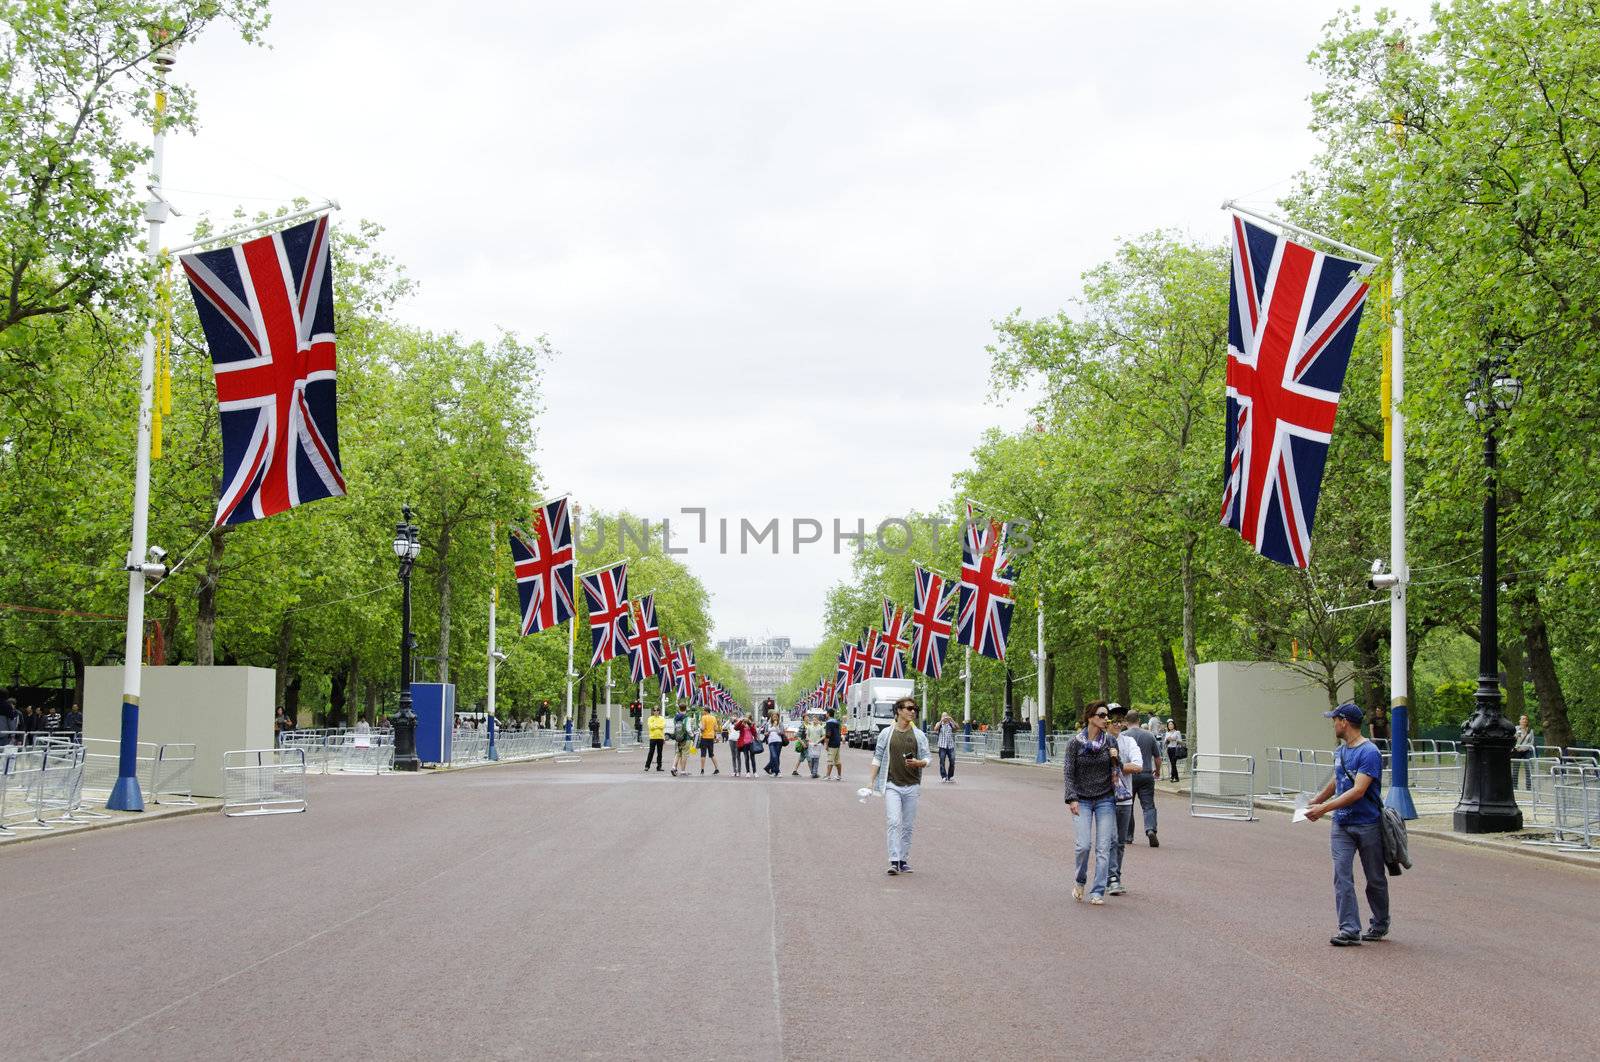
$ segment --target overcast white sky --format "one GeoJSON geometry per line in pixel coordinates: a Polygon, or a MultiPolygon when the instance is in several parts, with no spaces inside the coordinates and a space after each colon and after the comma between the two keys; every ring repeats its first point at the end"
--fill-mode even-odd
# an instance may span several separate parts
{"type": "MultiPolygon", "coordinates": [[[[1020,425],[1023,412],[986,401],[990,323],[1016,308],[1041,317],[1068,303],[1081,272],[1108,256],[1117,237],[1165,227],[1223,239],[1225,196],[1266,206],[1310,160],[1308,54],[1339,4],[1317,0],[1200,2],[709,2],[405,4],[364,0],[274,0],[268,49],[250,48],[218,31],[180,55],[177,73],[199,91],[201,133],[168,142],[169,195],[187,213],[261,207],[299,195],[340,199],[347,222],[365,216],[387,227],[387,247],[420,282],[420,294],[397,312],[418,324],[490,338],[498,327],[549,336],[562,355],[549,367],[539,461],[551,492],[571,491],[580,504],[662,516],[700,505],[715,519],[865,521],[939,504],[985,427],[1020,425]]],[[[807,643],[820,636],[823,594],[850,566],[826,541],[793,554],[786,531],[780,554],[719,555],[715,539],[686,558],[712,591],[716,636],[787,634],[807,643]]],[[[1391,4],[1420,17],[1426,3],[1391,4]]]]}

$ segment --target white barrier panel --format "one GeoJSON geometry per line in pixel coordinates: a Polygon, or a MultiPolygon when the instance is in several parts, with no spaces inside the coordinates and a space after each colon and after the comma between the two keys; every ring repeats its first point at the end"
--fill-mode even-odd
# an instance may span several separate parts
{"type": "Polygon", "coordinates": [[[225,784],[224,815],[237,817],[304,812],[306,808],[306,758],[304,748],[229,751],[223,754],[223,772],[225,784]]]}
{"type": "Polygon", "coordinates": [[[1190,756],[1190,816],[1246,821],[1254,820],[1254,776],[1255,765],[1253,756],[1204,753],[1196,753],[1190,756]]]}
{"type": "Polygon", "coordinates": [[[171,743],[162,745],[158,750],[152,776],[151,792],[155,803],[173,806],[193,806],[196,802],[193,798],[193,770],[198,746],[191,743],[171,743]]]}

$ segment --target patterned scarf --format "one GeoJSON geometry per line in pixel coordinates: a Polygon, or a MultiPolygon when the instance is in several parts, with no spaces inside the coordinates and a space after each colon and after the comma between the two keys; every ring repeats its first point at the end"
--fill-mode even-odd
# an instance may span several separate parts
{"type": "MultiPolygon", "coordinates": [[[[1112,776],[1115,798],[1118,803],[1132,797],[1131,784],[1121,769],[1121,749],[1118,745],[1119,759],[1113,762],[1112,776]]],[[[1086,727],[1080,732],[1079,737],[1085,749],[1097,754],[1105,750],[1108,744],[1116,740],[1107,729],[1102,731],[1099,740],[1090,740],[1086,727]]]]}

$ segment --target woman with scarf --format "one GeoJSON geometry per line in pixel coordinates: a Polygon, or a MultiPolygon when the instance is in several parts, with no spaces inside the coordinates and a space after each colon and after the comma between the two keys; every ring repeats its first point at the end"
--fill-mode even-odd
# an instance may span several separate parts
{"type": "Polygon", "coordinates": [[[1073,816],[1076,874],[1073,898],[1081,902],[1088,885],[1089,903],[1102,906],[1108,883],[1109,849],[1116,831],[1115,806],[1115,778],[1120,772],[1119,752],[1116,740],[1108,731],[1109,713],[1107,702],[1096,700],[1085,707],[1085,726],[1069,742],[1064,757],[1064,798],[1073,816]],[[1095,859],[1094,874],[1091,885],[1088,875],[1091,834],[1095,859]]]}

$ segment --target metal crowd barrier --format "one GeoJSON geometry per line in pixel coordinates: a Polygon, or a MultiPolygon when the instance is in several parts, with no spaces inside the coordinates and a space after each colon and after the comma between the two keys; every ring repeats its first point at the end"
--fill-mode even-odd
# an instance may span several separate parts
{"type": "Polygon", "coordinates": [[[168,743],[160,745],[155,759],[150,790],[154,803],[176,806],[194,806],[192,775],[196,754],[196,745],[192,743],[168,743]]]}
{"type": "Polygon", "coordinates": [[[0,833],[8,834],[16,830],[53,830],[59,825],[84,821],[73,814],[81,808],[85,750],[74,742],[26,748],[9,748],[0,753],[0,833]]]}
{"type": "Polygon", "coordinates": [[[1594,748],[1569,746],[1564,749],[1562,760],[1577,765],[1589,765],[1600,767],[1600,749],[1594,748]]]}
{"type": "Polygon", "coordinates": [[[0,835],[9,835],[18,829],[32,830],[40,828],[36,823],[38,816],[35,800],[42,778],[46,754],[45,750],[10,746],[0,750],[0,835]]]}
{"type": "Polygon", "coordinates": [[[303,748],[228,751],[223,754],[224,794],[223,813],[230,817],[241,817],[306,812],[306,754],[303,748]]]}
{"type": "Polygon", "coordinates": [[[1255,774],[1254,756],[1209,753],[1194,753],[1189,757],[1190,816],[1245,821],[1254,820],[1255,774]]]}
{"type": "MultiPolygon", "coordinates": [[[[86,796],[102,803],[108,799],[119,775],[120,739],[86,739],[83,743],[86,755],[85,774],[83,786],[86,796]]],[[[135,774],[142,793],[152,793],[154,789],[154,771],[161,747],[151,742],[139,742],[136,747],[136,763],[135,774]]],[[[106,818],[98,813],[86,813],[89,817],[106,818]]]]}

